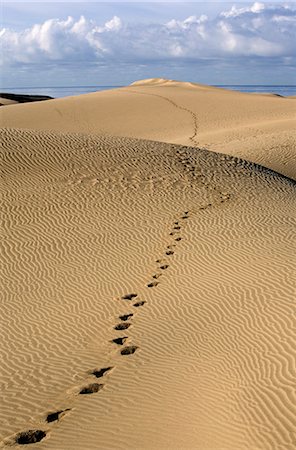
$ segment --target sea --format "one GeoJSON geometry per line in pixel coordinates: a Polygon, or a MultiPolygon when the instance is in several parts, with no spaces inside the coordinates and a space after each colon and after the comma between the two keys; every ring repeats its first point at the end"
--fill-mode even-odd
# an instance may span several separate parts
{"type": "MultiPolygon", "coordinates": [[[[43,95],[47,95],[56,98],[85,94],[94,92],[118,88],[124,86],[118,86],[98,85],[96,86],[57,86],[31,87],[27,87],[1,88],[1,92],[20,94],[43,95]]],[[[271,93],[283,96],[296,96],[296,85],[213,85],[213,86],[242,92],[265,93],[271,93]]]]}

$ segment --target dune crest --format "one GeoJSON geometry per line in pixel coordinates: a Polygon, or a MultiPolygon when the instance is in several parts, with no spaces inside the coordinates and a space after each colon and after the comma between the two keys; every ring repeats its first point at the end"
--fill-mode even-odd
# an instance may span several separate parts
{"type": "Polygon", "coordinates": [[[203,89],[210,90],[218,90],[223,89],[217,87],[191,82],[187,82],[170,79],[160,78],[153,78],[149,79],[145,79],[136,81],[130,84],[129,86],[154,86],[179,87],[184,89],[189,88],[203,89]]]}
{"type": "Polygon", "coordinates": [[[134,86],[151,85],[158,85],[169,84],[174,82],[174,80],[167,79],[161,78],[152,78],[148,79],[138,80],[130,84],[130,86],[134,86]]]}
{"type": "Polygon", "coordinates": [[[73,97],[22,105],[11,105],[7,108],[0,108],[0,118],[3,126],[30,129],[65,132],[78,132],[96,135],[112,135],[145,139],[190,146],[201,147],[217,152],[225,153],[261,164],[286,176],[296,179],[296,168],[295,147],[296,137],[295,124],[296,114],[295,103],[293,99],[261,94],[254,95],[201,85],[158,78],[138,81],[127,87],[73,97]]]}

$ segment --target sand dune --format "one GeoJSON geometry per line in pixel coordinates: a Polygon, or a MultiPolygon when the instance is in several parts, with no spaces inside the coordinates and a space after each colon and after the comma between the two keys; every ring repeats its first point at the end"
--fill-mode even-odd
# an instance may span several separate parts
{"type": "MultiPolygon", "coordinates": [[[[294,449],[296,441],[295,410],[295,183],[277,173],[233,157],[195,148],[143,140],[95,134],[101,126],[108,131],[108,114],[122,108],[113,120],[115,131],[123,111],[123,104],[127,100],[127,122],[141,109],[153,128],[160,119],[165,134],[173,133],[171,119],[186,129],[189,113],[153,95],[141,95],[130,89],[38,104],[10,106],[4,116],[6,123],[14,120],[30,126],[24,111],[31,111],[34,128],[51,126],[60,132],[12,129],[2,130],[2,181],[1,185],[3,232],[2,248],[4,297],[1,301],[1,364],[2,398],[0,413],[2,449],[15,448],[35,439],[34,449],[70,450],[141,449],[145,450],[264,449],[294,449]],[[85,134],[63,133],[58,125],[64,121],[65,130],[75,126],[85,134]],[[105,123],[99,107],[110,102],[105,123]],[[167,123],[162,117],[169,111],[174,113],[167,123]],[[156,108],[153,114],[145,110],[147,103],[156,108]],[[86,134],[88,121],[91,116],[90,130],[93,134],[86,134]],[[97,109],[87,113],[91,105],[97,109]]],[[[274,99],[278,106],[261,105],[267,116],[272,109],[275,123],[283,114],[280,99],[274,99]]],[[[243,97],[239,93],[232,101],[239,104],[243,97]]],[[[254,97],[246,96],[251,106],[254,97]]]]}
{"type": "Polygon", "coordinates": [[[0,94],[0,101],[2,105],[6,105],[18,103],[25,103],[30,102],[43,101],[53,99],[53,97],[41,95],[25,94],[2,93],[1,93],[0,94]]]}
{"type": "Polygon", "coordinates": [[[19,103],[15,100],[8,99],[0,96],[0,106],[5,106],[14,104],[18,104],[19,103]]]}
{"type": "Polygon", "coordinates": [[[164,142],[204,148],[237,156],[263,165],[289,177],[296,179],[296,160],[295,156],[296,140],[295,124],[296,120],[296,106],[295,99],[269,95],[253,95],[191,83],[180,82],[156,78],[136,82],[127,87],[113,90],[31,104],[17,105],[1,109],[1,122],[6,127],[67,132],[79,132],[98,135],[112,135],[154,140],[164,142]]]}

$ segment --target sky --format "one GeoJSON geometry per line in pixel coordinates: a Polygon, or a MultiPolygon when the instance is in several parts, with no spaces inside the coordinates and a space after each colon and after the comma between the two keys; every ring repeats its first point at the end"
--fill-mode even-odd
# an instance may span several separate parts
{"type": "Polygon", "coordinates": [[[67,1],[30,1],[2,1],[0,34],[1,88],[63,86],[125,85],[139,79],[158,77],[211,84],[296,84],[296,2],[228,2],[224,1],[192,2],[138,2],[111,1],[107,2],[67,1]]]}

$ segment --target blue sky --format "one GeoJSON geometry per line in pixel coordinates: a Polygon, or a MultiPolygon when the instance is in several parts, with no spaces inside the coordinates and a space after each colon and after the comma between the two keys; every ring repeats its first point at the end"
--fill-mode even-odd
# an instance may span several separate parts
{"type": "Polygon", "coordinates": [[[295,70],[296,62],[296,2],[227,2],[223,1],[209,2],[93,2],[53,2],[38,1],[26,2],[20,1],[2,3],[0,40],[1,39],[2,88],[11,87],[101,85],[114,85],[127,84],[138,79],[154,77],[163,77],[212,84],[296,84],[295,70]]]}

